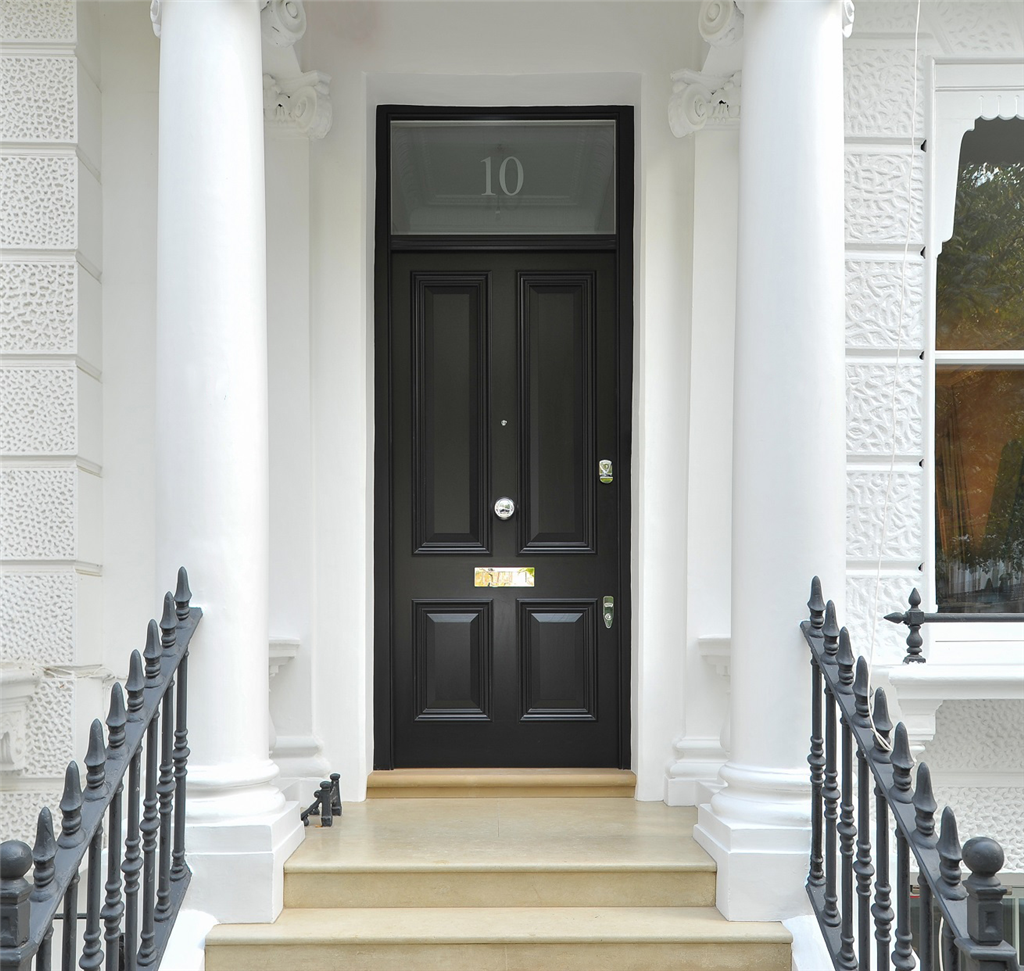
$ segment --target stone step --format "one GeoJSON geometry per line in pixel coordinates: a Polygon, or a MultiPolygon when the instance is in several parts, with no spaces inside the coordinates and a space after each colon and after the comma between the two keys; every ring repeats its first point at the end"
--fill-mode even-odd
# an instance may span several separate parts
{"type": "Polygon", "coordinates": [[[715,898],[715,865],[709,856],[692,840],[693,810],[614,799],[567,799],[423,800],[349,804],[330,829],[309,828],[304,842],[285,865],[284,906],[300,908],[354,907],[675,906],[711,906],[715,898]]]}
{"type": "Polygon", "coordinates": [[[791,936],[780,924],[728,922],[713,908],[603,907],[433,908],[285,909],[275,923],[267,925],[220,925],[212,929],[206,944],[206,971],[319,971],[344,968],[349,971],[628,971],[671,969],[790,971],[791,936]]]}
{"type": "Polygon", "coordinates": [[[636,779],[634,773],[628,770],[575,768],[547,769],[510,769],[498,768],[452,769],[423,768],[371,772],[367,782],[367,799],[400,798],[551,798],[555,797],[610,798],[634,798],[636,779]]]}

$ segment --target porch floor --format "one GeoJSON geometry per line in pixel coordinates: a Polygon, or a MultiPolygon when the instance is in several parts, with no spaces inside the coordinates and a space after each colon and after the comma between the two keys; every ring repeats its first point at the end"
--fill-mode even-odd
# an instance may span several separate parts
{"type": "Polygon", "coordinates": [[[309,827],[305,841],[285,866],[285,911],[270,925],[219,925],[207,940],[207,971],[347,968],[380,971],[570,969],[789,969],[789,936],[779,924],[727,922],[714,907],[715,864],[692,839],[695,811],[625,798],[571,798],[377,799],[346,806],[331,828],[309,827]]]}

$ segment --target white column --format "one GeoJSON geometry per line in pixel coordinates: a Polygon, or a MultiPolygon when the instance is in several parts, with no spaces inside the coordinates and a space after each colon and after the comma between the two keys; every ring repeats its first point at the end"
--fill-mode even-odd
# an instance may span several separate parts
{"type": "Polygon", "coordinates": [[[171,578],[180,563],[188,567],[195,604],[204,607],[204,617],[191,647],[189,674],[188,858],[195,874],[193,904],[224,921],[272,920],[281,907],[281,863],[302,836],[298,813],[272,782],[278,771],[268,756],[268,616],[269,504],[264,153],[260,11],[258,0],[162,0],[159,135],[157,348],[158,576],[171,578]]]}
{"type": "Polygon", "coordinates": [[[827,595],[842,604],[845,534],[842,18],[839,0],[749,0],[744,5],[743,101],[740,134],[740,201],[734,405],[732,587],[732,739],[730,757],[719,776],[726,785],[700,813],[696,837],[718,862],[718,907],[731,919],[777,919],[806,911],[804,883],[809,842],[809,655],[799,628],[812,575],[820,574],[827,595]]]}

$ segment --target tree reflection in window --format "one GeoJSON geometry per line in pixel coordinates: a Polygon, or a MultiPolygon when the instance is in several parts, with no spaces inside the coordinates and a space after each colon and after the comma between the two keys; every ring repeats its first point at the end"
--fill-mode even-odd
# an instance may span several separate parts
{"type": "Polygon", "coordinates": [[[935,450],[937,608],[941,611],[1024,611],[1024,120],[978,121],[974,130],[965,134],[961,149],[953,234],[938,259],[936,286],[936,344],[937,356],[935,450]],[[986,352],[980,362],[977,351],[986,352]]]}

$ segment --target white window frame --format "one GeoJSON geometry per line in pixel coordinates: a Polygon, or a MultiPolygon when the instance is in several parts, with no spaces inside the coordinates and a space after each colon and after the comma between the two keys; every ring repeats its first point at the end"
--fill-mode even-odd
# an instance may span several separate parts
{"type": "MultiPolygon", "coordinates": [[[[960,149],[963,135],[980,120],[1024,118],[1024,58],[987,59],[936,56],[926,60],[926,149],[924,351],[923,443],[924,447],[923,556],[925,583],[923,610],[936,610],[935,499],[935,371],[937,363],[992,364],[1020,366],[1022,353],[1011,351],[936,351],[935,311],[936,270],[943,243],[952,235],[960,149]]],[[[926,624],[926,652],[932,663],[1020,664],[1024,655],[1024,624],[926,624]]]]}

